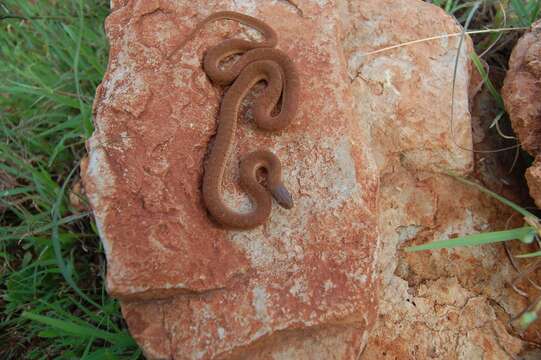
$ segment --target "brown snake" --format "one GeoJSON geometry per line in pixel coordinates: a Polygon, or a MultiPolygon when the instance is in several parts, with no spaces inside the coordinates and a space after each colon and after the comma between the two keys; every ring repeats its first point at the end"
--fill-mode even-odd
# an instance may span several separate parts
{"type": "Polygon", "coordinates": [[[264,41],[258,42],[235,39],[226,40],[208,50],[203,61],[203,69],[213,83],[224,86],[232,84],[224,94],[218,118],[218,125],[214,143],[209,155],[204,173],[202,192],[204,202],[210,214],[218,223],[228,228],[249,229],[262,225],[270,215],[273,196],[279,205],[287,209],[293,208],[292,196],[281,182],[281,161],[269,150],[259,150],[249,153],[240,160],[240,185],[251,199],[252,207],[251,212],[243,213],[231,209],[223,200],[222,185],[226,163],[231,154],[237,125],[240,105],[253,86],[262,81],[266,82],[266,87],[254,103],[254,119],[259,128],[266,131],[278,131],[284,129],[291,121],[296,113],[298,104],[299,80],[297,72],[293,64],[286,54],[275,48],[277,41],[277,35],[271,27],[258,19],[235,12],[224,11],[212,14],[197,25],[192,34],[198,32],[204,25],[217,20],[226,19],[233,20],[256,29],[264,35],[264,41]],[[234,64],[224,69],[220,68],[220,63],[233,55],[241,55],[234,64]],[[256,175],[263,168],[266,174],[265,185],[259,182],[256,175]],[[278,114],[271,114],[281,101],[278,114]]]}

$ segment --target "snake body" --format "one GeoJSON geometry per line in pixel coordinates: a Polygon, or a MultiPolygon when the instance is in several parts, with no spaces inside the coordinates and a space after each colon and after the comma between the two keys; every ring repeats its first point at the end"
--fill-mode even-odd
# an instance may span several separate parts
{"type": "Polygon", "coordinates": [[[295,115],[298,107],[299,77],[294,65],[284,52],[274,48],[277,43],[277,35],[271,27],[258,19],[235,12],[224,11],[212,14],[196,26],[194,33],[208,23],[223,19],[233,20],[255,29],[263,34],[264,40],[260,42],[232,39],[226,40],[208,50],[203,61],[203,69],[213,83],[224,86],[231,85],[224,95],[218,117],[218,125],[214,143],[207,160],[203,178],[202,194],[207,210],[214,219],[223,226],[231,228],[244,229],[254,228],[266,222],[270,215],[273,196],[281,207],[289,209],[293,206],[292,197],[282,182],[281,164],[279,159],[269,150],[258,150],[245,155],[240,162],[240,186],[249,195],[253,208],[245,214],[232,209],[224,202],[222,188],[223,177],[227,162],[231,154],[238,121],[239,109],[242,101],[256,83],[264,81],[267,85],[255,102],[253,112],[255,121],[259,128],[266,131],[278,131],[284,129],[291,121],[295,115]],[[240,55],[237,61],[227,68],[221,68],[220,64],[231,55],[240,55]],[[258,170],[263,170],[266,175],[264,184],[257,180],[258,170]],[[273,111],[281,101],[278,113],[274,116],[273,111]]]}

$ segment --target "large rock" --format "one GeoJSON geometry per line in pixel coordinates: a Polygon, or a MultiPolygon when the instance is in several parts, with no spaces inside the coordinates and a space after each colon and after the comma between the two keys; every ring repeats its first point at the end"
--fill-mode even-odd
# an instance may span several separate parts
{"type": "MultiPolygon", "coordinates": [[[[355,359],[361,350],[363,359],[506,359],[518,353],[524,343],[508,334],[507,321],[529,303],[507,285],[516,276],[502,247],[492,246],[404,255],[400,246],[504,227],[507,213],[485,197],[440,173],[444,169],[466,174],[474,167],[468,93],[472,69],[467,59],[472,44],[467,38],[458,63],[452,133],[450,126],[453,69],[459,38],[444,38],[377,52],[385,47],[461,30],[453,19],[436,7],[418,0],[303,1],[213,1],[209,7],[186,1],[114,1],[107,28],[111,43],[111,63],[96,101],[96,132],[89,144],[90,158],[85,171],[85,182],[107,251],[109,290],[120,299],[130,330],[149,358],[296,359],[355,359]],[[238,155],[262,142],[276,151],[285,164],[286,182],[296,193],[297,206],[291,214],[273,207],[270,224],[251,232],[227,232],[214,228],[205,216],[198,191],[202,159],[211,140],[221,93],[208,82],[200,68],[202,52],[222,39],[246,33],[235,23],[224,22],[211,26],[182,49],[176,48],[199,20],[219,8],[240,11],[265,20],[279,32],[279,48],[288,53],[300,68],[303,87],[301,110],[292,127],[279,136],[259,135],[244,120],[239,131],[238,155]],[[381,299],[380,315],[366,347],[367,332],[375,314],[376,294],[381,299]],[[381,175],[380,211],[376,213],[377,174],[381,175]],[[382,292],[375,294],[375,273],[381,277],[382,292]],[[375,260],[377,224],[382,235],[375,260]]],[[[227,178],[226,188],[233,188],[235,173],[227,178]]]]}
{"type": "Polygon", "coordinates": [[[363,108],[356,108],[341,46],[341,23],[339,10],[331,1],[302,1],[296,6],[289,2],[219,1],[207,2],[140,0],[115,2],[105,26],[111,46],[109,67],[95,100],[95,133],[88,143],[89,159],[83,168],[85,187],[93,208],[108,261],[107,286],[110,294],[122,300],[123,312],[131,332],[150,359],[262,358],[306,359],[338,357],[351,359],[363,348],[376,313],[375,251],[377,247],[376,199],[378,191],[377,171],[370,152],[370,136],[359,120],[363,108]],[[274,206],[269,223],[250,231],[225,231],[208,219],[200,194],[204,158],[213,139],[222,90],[212,85],[200,67],[206,49],[226,38],[257,36],[235,22],[223,21],[208,26],[190,42],[180,46],[198,22],[217,10],[234,10],[257,17],[272,25],[279,37],[278,47],[290,56],[300,72],[301,100],[299,112],[290,126],[278,136],[257,131],[246,116],[241,119],[236,144],[225,181],[226,197],[233,207],[247,208],[248,202],[237,186],[238,157],[258,147],[271,148],[282,161],[287,186],[293,193],[296,205],[290,212],[274,206]]]}
{"type": "Polygon", "coordinates": [[[399,248],[460,235],[502,229],[518,220],[484,195],[442,174],[443,170],[452,170],[457,173],[468,174],[474,167],[471,120],[468,95],[477,82],[471,84],[472,68],[468,60],[472,48],[470,39],[466,37],[462,50],[458,51],[459,37],[451,37],[405,45],[389,50],[377,51],[389,47],[439,35],[461,32],[455,20],[436,7],[420,1],[404,0],[349,2],[344,49],[353,83],[352,88],[360,114],[358,122],[369,125],[372,147],[381,177],[379,209],[381,245],[378,260],[382,285],[378,319],[362,359],[510,359],[521,351],[524,342],[509,334],[508,321],[522,311],[531,300],[520,295],[508,285],[518,276],[501,245],[406,254],[399,248]],[[451,128],[451,114],[453,69],[458,52],[459,58],[454,97],[454,108],[451,128]]]}

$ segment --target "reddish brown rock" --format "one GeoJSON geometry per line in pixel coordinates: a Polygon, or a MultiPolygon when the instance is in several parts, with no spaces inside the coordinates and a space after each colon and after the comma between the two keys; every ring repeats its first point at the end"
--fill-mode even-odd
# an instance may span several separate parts
{"type": "MultiPolygon", "coordinates": [[[[509,63],[509,68],[502,91],[502,96],[513,127],[523,148],[535,157],[541,156],[541,20],[533,25],[531,30],[521,37],[513,50],[509,63]]],[[[527,170],[526,177],[532,198],[536,201],[536,206],[541,207],[541,163],[538,157],[531,168],[527,170]]]]}
{"type": "MultiPolygon", "coordinates": [[[[439,173],[443,168],[466,174],[473,166],[468,90],[472,74],[468,56],[472,43],[467,39],[458,65],[453,126],[450,130],[451,79],[459,38],[444,38],[376,53],[379,49],[427,37],[460,31],[455,20],[434,6],[418,0],[391,0],[339,1],[311,0],[266,2],[250,0],[214,1],[211,6],[187,2],[116,0],[107,27],[111,43],[111,64],[96,101],[96,133],[89,144],[90,160],[86,168],[85,183],[107,251],[109,265],[108,284],[111,291],[122,299],[122,308],[131,332],[150,358],[289,359],[355,359],[362,350],[362,359],[506,359],[519,353],[523,344],[505,325],[529,303],[507,285],[516,275],[502,248],[494,246],[405,255],[397,249],[404,245],[504,227],[507,213],[479,193],[439,173]],[[294,189],[297,205],[292,214],[274,207],[269,225],[251,232],[226,232],[213,228],[202,208],[198,186],[202,170],[201,163],[212,135],[221,92],[207,81],[199,66],[203,51],[223,38],[256,35],[229,21],[210,26],[181,50],[174,49],[201,18],[218,9],[230,9],[256,16],[275,26],[280,38],[279,48],[290,54],[301,70],[304,102],[292,128],[275,137],[259,134],[242,120],[235,157],[262,143],[276,151],[284,163],[287,185],[294,189]],[[382,279],[381,310],[373,335],[367,339],[376,303],[376,273],[382,279]],[[381,175],[380,211],[376,213],[377,174],[381,175]],[[377,250],[375,226],[379,225],[382,241],[377,250]]],[[[232,173],[226,181],[233,201],[241,201],[232,173]]]]}
{"type": "Polygon", "coordinates": [[[530,192],[531,197],[535,200],[537,206],[541,209],[541,155],[537,156],[534,162],[531,167],[526,170],[525,177],[527,181],[530,192]]]}
{"type": "Polygon", "coordinates": [[[378,320],[361,359],[511,359],[521,351],[524,342],[510,334],[507,322],[522,311],[533,298],[527,299],[508,287],[517,275],[501,245],[406,254],[399,248],[460,235],[502,229],[514,223],[510,214],[480,193],[442,174],[442,170],[451,170],[466,175],[473,169],[472,128],[468,96],[473,74],[468,54],[472,49],[471,42],[467,37],[458,62],[452,125],[451,129],[451,104],[453,72],[459,38],[451,37],[405,45],[389,50],[379,50],[413,41],[462,31],[455,20],[440,9],[425,2],[405,0],[348,2],[349,18],[344,48],[353,82],[352,86],[359,110],[359,122],[370,129],[372,148],[381,174],[379,223],[381,243],[378,259],[379,273],[382,282],[378,320]]]}
{"type": "Polygon", "coordinates": [[[535,156],[541,152],[541,30],[541,20],[533,25],[531,30],[522,36],[516,44],[509,61],[509,67],[502,90],[502,95],[514,130],[517,134],[523,148],[531,154],[535,156]]]}
{"type": "Polygon", "coordinates": [[[267,358],[272,355],[275,359],[354,358],[362,349],[376,314],[375,251],[377,247],[376,201],[378,186],[376,169],[370,153],[369,136],[356,120],[361,115],[355,105],[341,47],[340,13],[333,2],[311,0],[299,2],[215,1],[201,6],[192,1],[113,1],[113,10],[105,25],[111,46],[108,70],[95,98],[95,132],[88,144],[89,158],[83,169],[85,185],[105,247],[108,263],[107,284],[110,294],[122,300],[123,311],[131,332],[150,359],[267,358]],[[197,23],[213,12],[228,9],[252,15],[272,25],[279,35],[278,47],[292,58],[300,73],[302,102],[297,116],[287,130],[273,136],[255,129],[248,116],[241,117],[234,151],[224,185],[227,201],[234,207],[247,209],[249,203],[237,186],[238,157],[260,147],[272,149],[282,161],[286,186],[292,191],[297,205],[289,212],[274,205],[269,223],[250,231],[225,231],[208,219],[200,194],[203,161],[214,136],[222,89],[212,85],[200,68],[204,51],[228,37],[257,38],[257,34],[230,20],[211,24],[184,46],[180,47],[197,23]]]}

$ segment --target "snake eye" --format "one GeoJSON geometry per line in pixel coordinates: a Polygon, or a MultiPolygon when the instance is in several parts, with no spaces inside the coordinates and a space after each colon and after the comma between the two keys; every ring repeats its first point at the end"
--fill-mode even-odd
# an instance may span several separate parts
{"type": "Polygon", "coordinates": [[[282,185],[279,185],[269,190],[271,190],[272,195],[277,202],[280,206],[286,209],[291,209],[294,205],[292,197],[288,190],[282,185]]]}

